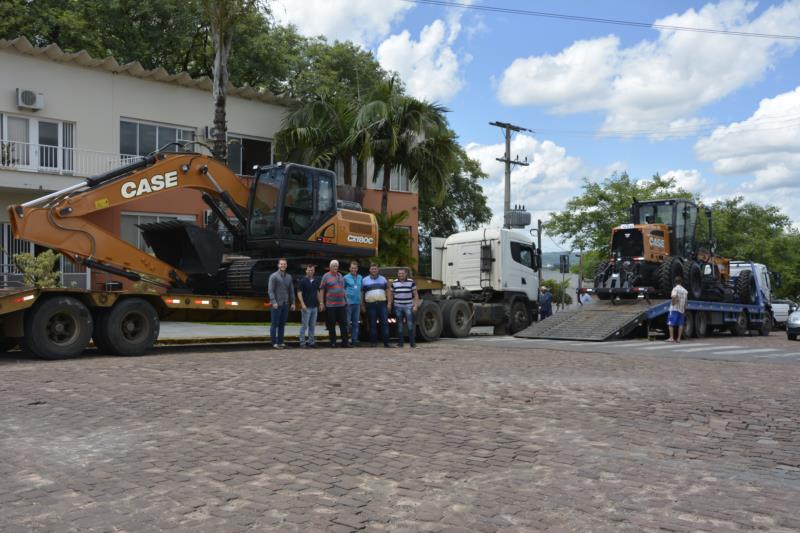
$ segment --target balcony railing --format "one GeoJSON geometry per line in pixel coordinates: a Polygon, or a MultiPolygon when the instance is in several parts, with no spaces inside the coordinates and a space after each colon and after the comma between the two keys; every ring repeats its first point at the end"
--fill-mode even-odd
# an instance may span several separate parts
{"type": "Polygon", "coordinates": [[[117,153],[112,153],[14,141],[0,140],[0,169],[6,169],[81,177],[86,177],[106,172],[115,168],[140,160],[141,156],[124,155],[117,153]]]}

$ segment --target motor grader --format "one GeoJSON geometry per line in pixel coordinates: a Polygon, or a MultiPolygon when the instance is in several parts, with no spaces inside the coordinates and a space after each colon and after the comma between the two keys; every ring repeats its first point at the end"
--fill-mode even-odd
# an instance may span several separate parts
{"type": "Polygon", "coordinates": [[[752,303],[755,293],[755,284],[749,271],[744,272],[731,284],[730,261],[715,254],[711,211],[709,207],[702,208],[690,200],[681,199],[634,201],[630,209],[630,222],[613,228],[610,245],[610,257],[598,265],[594,280],[594,292],[600,299],[629,298],[642,294],[655,297],[669,297],[676,277],[681,277],[691,300],[739,301],[743,303],[752,303]],[[698,217],[701,208],[707,220],[707,240],[699,243],[696,236],[698,217]]]}

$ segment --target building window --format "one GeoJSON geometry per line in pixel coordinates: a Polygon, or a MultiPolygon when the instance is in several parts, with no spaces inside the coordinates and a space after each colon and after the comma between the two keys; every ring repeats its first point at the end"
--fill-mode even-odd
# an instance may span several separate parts
{"type": "MultiPolygon", "coordinates": [[[[120,153],[126,157],[145,156],[164,147],[170,143],[192,141],[196,138],[194,128],[150,123],[124,119],[120,123],[120,153]]],[[[165,148],[165,151],[177,152],[180,146],[172,145],[165,148]]]]}
{"type": "Polygon", "coordinates": [[[407,175],[404,173],[396,171],[391,172],[390,186],[390,190],[397,192],[410,192],[410,182],[407,175]]]}
{"type": "Polygon", "coordinates": [[[272,163],[272,145],[271,141],[251,138],[235,135],[228,135],[228,166],[235,173],[239,175],[250,176],[254,176],[254,167],[268,165],[272,163]]]}
{"type": "Polygon", "coordinates": [[[138,225],[142,224],[172,220],[181,220],[196,223],[196,217],[191,215],[160,214],[146,213],[122,213],[121,218],[121,237],[129,243],[151,254],[153,250],[146,244],[138,225]]]}
{"type": "Polygon", "coordinates": [[[0,166],[32,170],[40,170],[52,172],[69,172],[73,170],[75,123],[56,120],[0,114],[0,166]]]}

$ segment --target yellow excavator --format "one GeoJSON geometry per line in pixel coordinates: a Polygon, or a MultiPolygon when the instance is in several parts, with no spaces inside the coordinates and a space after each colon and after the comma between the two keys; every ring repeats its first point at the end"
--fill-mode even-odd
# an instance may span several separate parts
{"type": "Polygon", "coordinates": [[[286,257],[293,266],[309,263],[324,265],[331,259],[371,257],[378,253],[378,227],[374,214],[337,207],[336,176],[330,171],[291,163],[265,166],[257,169],[250,184],[237,176],[222,162],[196,152],[168,151],[168,147],[141,160],[23,204],[9,206],[9,216],[14,236],[56,250],[77,264],[132,280],[154,284],[174,292],[253,295],[266,293],[267,272],[274,270],[277,258],[286,257]],[[92,215],[105,210],[181,189],[193,189],[201,192],[203,200],[225,228],[204,227],[181,221],[167,221],[140,225],[145,240],[154,254],[141,250],[92,221],[92,215]],[[225,262],[226,253],[236,259],[225,262]]]}

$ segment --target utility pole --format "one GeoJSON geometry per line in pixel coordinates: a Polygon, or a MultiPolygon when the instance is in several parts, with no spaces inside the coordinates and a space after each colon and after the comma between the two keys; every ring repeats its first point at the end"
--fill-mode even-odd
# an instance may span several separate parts
{"type": "MultiPolygon", "coordinates": [[[[541,219],[537,219],[537,241],[538,253],[541,254],[542,246],[542,223],[541,219]]],[[[538,273],[538,286],[541,287],[543,279],[543,271],[542,273],[543,268],[540,266],[538,273]]]]}
{"type": "Polygon", "coordinates": [[[530,224],[530,214],[525,213],[524,207],[519,207],[515,206],[514,210],[511,209],[510,194],[510,189],[511,165],[529,166],[526,156],[525,161],[520,161],[518,156],[513,161],[511,158],[510,147],[512,131],[519,132],[525,131],[533,133],[533,130],[507,123],[496,121],[490,123],[490,125],[504,129],[505,137],[505,153],[503,158],[496,158],[496,160],[505,163],[504,217],[504,227],[508,228],[517,227],[524,227],[530,224]],[[527,222],[525,222],[525,214],[527,214],[527,222]]]}

